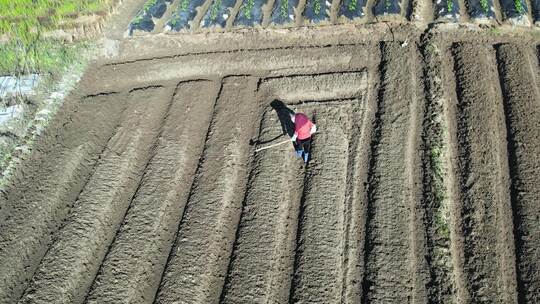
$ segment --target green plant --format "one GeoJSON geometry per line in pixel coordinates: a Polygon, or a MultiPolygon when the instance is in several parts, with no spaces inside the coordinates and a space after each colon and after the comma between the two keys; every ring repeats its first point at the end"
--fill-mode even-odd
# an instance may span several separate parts
{"type": "Polygon", "coordinates": [[[182,12],[187,11],[187,10],[189,6],[189,0],[182,0],[181,4],[180,5],[180,12],[182,12]]]}
{"type": "Polygon", "coordinates": [[[321,11],[321,7],[320,0],[314,0],[313,5],[313,10],[315,15],[319,15],[321,11]]]}
{"type": "Polygon", "coordinates": [[[447,9],[448,13],[452,13],[454,7],[454,3],[453,0],[447,0],[447,9]]]}
{"type": "Polygon", "coordinates": [[[146,13],[156,4],[158,0],[149,0],[148,3],[147,1],[143,7],[143,12],[146,13]]]}
{"type": "Polygon", "coordinates": [[[486,14],[487,16],[489,7],[488,1],[489,0],[480,0],[480,5],[485,15],[486,14]]]}
{"type": "Polygon", "coordinates": [[[522,14],[525,12],[524,8],[522,4],[521,0],[514,0],[514,2],[517,13],[522,14]]]}
{"type": "Polygon", "coordinates": [[[351,12],[356,10],[357,6],[357,0],[350,0],[348,3],[348,10],[351,11],[351,12]]]}
{"type": "Polygon", "coordinates": [[[254,0],[247,0],[244,5],[243,8],[243,13],[245,18],[247,19],[251,19],[251,13],[254,6],[254,0]]]}
{"type": "Polygon", "coordinates": [[[223,0],[214,0],[214,1],[211,7],[210,11],[210,15],[209,17],[211,21],[215,21],[217,18],[222,1],[223,0]]]}
{"type": "Polygon", "coordinates": [[[288,15],[288,0],[281,0],[280,7],[280,14],[282,18],[286,18],[288,15]]]}
{"type": "Polygon", "coordinates": [[[391,1],[389,0],[385,0],[385,9],[388,10],[389,9],[391,5],[391,1]]]}

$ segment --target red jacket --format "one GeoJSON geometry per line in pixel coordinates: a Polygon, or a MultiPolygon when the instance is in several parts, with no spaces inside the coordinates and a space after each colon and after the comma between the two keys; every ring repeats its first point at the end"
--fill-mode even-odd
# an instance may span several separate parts
{"type": "Polygon", "coordinates": [[[295,135],[297,135],[297,139],[302,140],[309,138],[314,131],[311,130],[315,126],[309,119],[305,114],[300,113],[296,113],[295,116],[295,135]]]}

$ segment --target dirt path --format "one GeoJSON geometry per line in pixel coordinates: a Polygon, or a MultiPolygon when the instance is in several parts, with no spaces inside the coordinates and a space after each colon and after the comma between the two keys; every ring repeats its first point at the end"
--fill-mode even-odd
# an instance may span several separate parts
{"type": "Polygon", "coordinates": [[[115,303],[126,301],[133,303],[151,303],[155,295],[185,207],[203,146],[218,90],[217,84],[209,81],[182,82],[176,89],[171,107],[167,116],[153,157],[147,169],[129,210],[95,281],[86,303],[115,303]]]}
{"type": "Polygon", "coordinates": [[[509,140],[508,144],[510,165],[510,172],[512,176],[511,198],[514,215],[514,227],[517,262],[517,273],[520,303],[535,303],[540,301],[540,228],[539,221],[540,209],[538,203],[540,199],[539,193],[536,189],[540,170],[540,146],[540,96],[538,84],[535,80],[538,68],[538,64],[533,52],[529,51],[527,47],[508,44],[504,44],[497,47],[497,55],[501,84],[503,90],[505,114],[509,140]]]}

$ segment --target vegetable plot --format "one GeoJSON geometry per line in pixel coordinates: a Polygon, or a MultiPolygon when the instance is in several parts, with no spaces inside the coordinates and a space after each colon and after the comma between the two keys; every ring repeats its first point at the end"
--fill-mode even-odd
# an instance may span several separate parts
{"type": "Polygon", "coordinates": [[[280,25],[294,22],[295,18],[295,14],[294,9],[298,4],[298,0],[275,0],[274,6],[271,17],[271,23],[280,25]]]}
{"type": "Polygon", "coordinates": [[[399,15],[401,12],[401,4],[400,6],[399,0],[378,0],[377,4],[373,7],[373,14],[377,16],[384,15],[389,15],[394,14],[399,15]]]}
{"type": "Polygon", "coordinates": [[[211,5],[202,21],[201,26],[204,27],[220,27],[224,28],[228,19],[232,12],[232,10],[236,2],[235,0],[214,0],[211,5]]]}
{"type": "Polygon", "coordinates": [[[486,18],[493,19],[495,16],[493,9],[493,4],[492,0],[470,0],[466,2],[468,6],[469,13],[471,17],[471,18],[476,19],[486,18]]]}
{"type": "Polygon", "coordinates": [[[318,23],[324,20],[327,20],[329,15],[328,11],[331,5],[331,3],[326,0],[308,0],[306,4],[305,10],[303,15],[307,19],[314,23],[318,23]]]}
{"type": "Polygon", "coordinates": [[[503,13],[506,18],[518,18],[524,16],[522,15],[526,15],[528,10],[526,2],[523,0],[500,0],[501,9],[503,13]]]}
{"type": "Polygon", "coordinates": [[[190,23],[195,17],[197,13],[197,7],[204,5],[204,0],[182,0],[179,5],[177,9],[173,14],[168,22],[167,21],[166,30],[179,31],[183,29],[189,29],[192,27],[190,23]]]}
{"type": "Polygon", "coordinates": [[[245,0],[242,4],[234,22],[234,25],[238,25],[251,26],[262,23],[263,16],[262,7],[266,2],[266,0],[245,0]]]}
{"type": "Polygon", "coordinates": [[[154,30],[155,24],[152,18],[161,18],[165,12],[167,8],[167,3],[172,3],[173,0],[149,0],[144,6],[134,19],[129,26],[129,33],[131,36],[134,30],[142,30],[140,31],[150,32],[154,30]]]}
{"type": "Polygon", "coordinates": [[[435,7],[437,15],[440,18],[445,18],[450,19],[456,22],[458,21],[459,15],[459,4],[457,0],[437,0],[435,3],[435,7]]]}
{"type": "Polygon", "coordinates": [[[352,19],[360,18],[365,16],[365,8],[367,1],[365,0],[344,0],[341,2],[339,14],[340,16],[344,16],[349,19],[354,20],[352,19]]]}

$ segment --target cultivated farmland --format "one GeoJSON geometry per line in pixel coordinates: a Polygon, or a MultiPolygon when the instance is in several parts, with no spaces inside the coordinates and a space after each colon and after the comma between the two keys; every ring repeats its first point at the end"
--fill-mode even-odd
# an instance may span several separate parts
{"type": "MultiPolygon", "coordinates": [[[[245,29],[220,33],[143,34],[121,40],[117,56],[94,62],[4,189],[0,204],[0,303],[536,303],[540,302],[540,84],[538,28],[491,31],[471,24],[447,24],[422,27],[409,23],[347,24],[289,29],[245,29]],[[289,139],[288,111],[302,111],[314,119],[319,131],[314,137],[311,163],[304,165],[289,143],[257,152],[260,148],[289,139]]],[[[175,4],[192,9],[192,2],[167,1],[163,15],[174,14],[175,4]]],[[[132,27],[132,20],[153,10],[154,1],[127,20],[121,31],[132,27]]],[[[185,19],[205,20],[201,9],[185,19]]],[[[261,6],[257,0],[246,6],[261,6]]],[[[234,21],[224,19],[232,28],[234,21]]]]}

